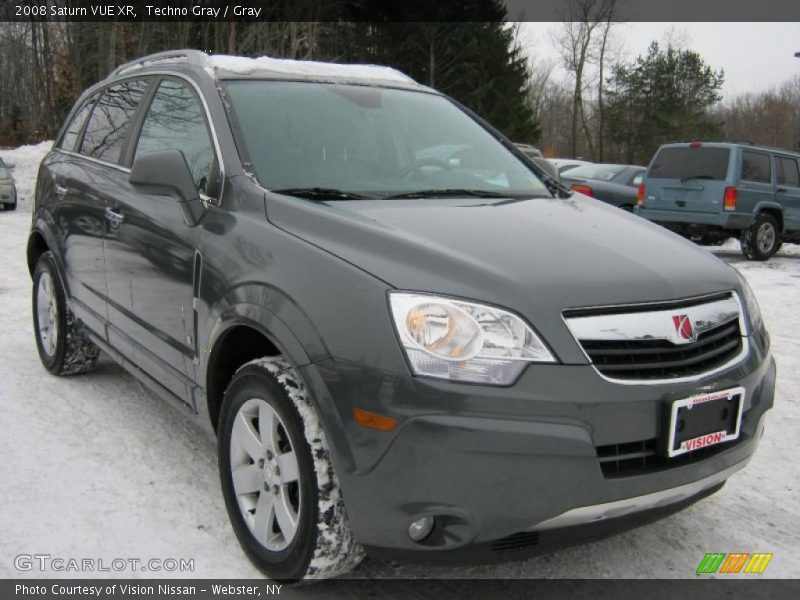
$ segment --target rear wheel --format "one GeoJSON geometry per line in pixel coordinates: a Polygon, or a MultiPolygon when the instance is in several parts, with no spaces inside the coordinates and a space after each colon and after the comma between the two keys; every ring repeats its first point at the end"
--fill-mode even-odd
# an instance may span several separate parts
{"type": "Polygon", "coordinates": [[[254,565],[271,578],[281,581],[330,578],[353,569],[363,557],[363,551],[352,536],[339,485],[316,410],[297,371],[284,358],[262,358],[247,364],[238,370],[225,393],[219,427],[219,471],[227,510],[239,542],[254,565]]]}
{"type": "Polygon", "coordinates": [[[57,375],[73,375],[87,372],[93,368],[99,355],[99,349],[86,336],[79,322],[68,308],[54,259],[49,251],[40,256],[34,272],[32,304],[34,329],[39,356],[44,367],[50,372],[57,375]]]}
{"type": "Polygon", "coordinates": [[[740,239],[741,247],[743,255],[750,260],[763,261],[767,260],[779,250],[782,245],[779,228],[777,221],[773,216],[767,213],[760,213],[749,227],[743,230],[740,239]]]}

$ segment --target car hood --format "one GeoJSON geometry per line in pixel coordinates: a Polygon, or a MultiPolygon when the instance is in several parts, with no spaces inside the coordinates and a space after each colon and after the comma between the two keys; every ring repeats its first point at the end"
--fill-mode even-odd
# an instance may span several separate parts
{"type": "Polygon", "coordinates": [[[562,311],[571,308],[678,299],[738,288],[735,271],[709,252],[650,222],[580,194],[564,199],[485,199],[371,200],[319,202],[268,194],[266,215],[274,225],[328,251],[399,289],[430,292],[477,300],[505,307],[523,314],[545,335],[548,328],[563,331],[562,311]]]}

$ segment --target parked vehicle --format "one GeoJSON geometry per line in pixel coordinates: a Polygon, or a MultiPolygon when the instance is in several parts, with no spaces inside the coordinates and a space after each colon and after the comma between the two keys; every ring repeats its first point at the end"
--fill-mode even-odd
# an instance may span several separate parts
{"type": "Polygon", "coordinates": [[[557,197],[502,134],[443,95],[389,68],[203,55],[195,51],[172,51],[124,65],[81,95],[39,171],[27,259],[32,278],[34,334],[41,362],[51,374],[87,373],[103,350],[164,398],[191,410],[217,439],[221,488],[234,531],[248,557],[266,574],[281,581],[334,576],[353,568],[364,555],[441,562],[510,559],[628,528],[674,512],[720,489],[756,450],[773,397],[776,368],[755,297],[734,268],[672,233],[590,198],[557,197]]]}
{"type": "Polygon", "coordinates": [[[638,214],[692,239],[705,243],[718,243],[730,237],[739,237],[743,255],[751,260],[766,260],[778,251],[783,241],[800,241],[800,153],[744,143],[724,143],[693,142],[663,145],[652,160],[638,195],[638,214]]]}
{"type": "Polygon", "coordinates": [[[564,174],[565,172],[577,167],[587,165],[594,164],[589,161],[574,159],[550,158],[552,159],[546,159],[553,164],[557,169],[560,176],[564,174]]]}
{"type": "Polygon", "coordinates": [[[594,197],[624,210],[632,211],[636,205],[638,189],[647,168],[633,165],[591,164],[578,167],[568,170],[562,177],[562,183],[577,192],[594,197]]]}
{"type": "Polygon", "coordinates": [[[15,210],[17,205],[17,194],[13,178],[10,171],[10,168],[0,158],[0,208],[7,210],[15,210]]]}
{"type": "Polygon", "coordinates": [[[514,143],[527,157],[532,158],[543,158],[542,152],[537,148],[528,144],[520,143],[514,143]]]}
{"type": "Polygon", "coordinates": [[[524,155],[557,182],[560,181],[558,172],[555,166],[542,156],[542,153],[537,149],[527,144],[515,143],[516,147],[521,150],[524,155]]]}

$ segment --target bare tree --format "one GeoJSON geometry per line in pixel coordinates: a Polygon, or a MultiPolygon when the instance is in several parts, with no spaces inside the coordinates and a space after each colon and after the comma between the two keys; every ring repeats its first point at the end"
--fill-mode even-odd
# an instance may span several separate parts
{"type": "Polygon", "coordinates": [[[589,133],[583,106],[583,99],[587,64],[597,61],[600,50],[598,46],[598,35],[601,42],[603,61],[605,56],[605,43],[615,15],[615,11],[618,0],[568,0],[560,11],[562,26],[558,35],[554,36],[554,41],[558,47],[565,67],[574,79],[572,104],[571,131],[571,141],[570,152],[573,157],[578,155],[578,126],[582,125],[590,156],[595,154],[592,137],[589,133]]]}
{"type": "Polygon", "coordinates": [[[747,141],[780,147],[800,149],[800,75],[796,75],[781,85],[762,92],[752,92],[739,95],[723,103],[718,109],[716,115],[719,120],[724,122],[724,134],[726,139],[747,141]]]}

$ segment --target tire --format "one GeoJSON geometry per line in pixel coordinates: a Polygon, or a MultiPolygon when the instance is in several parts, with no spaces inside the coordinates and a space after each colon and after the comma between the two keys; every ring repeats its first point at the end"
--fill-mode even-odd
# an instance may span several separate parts
{"type": "Polygon", "coordinates": [[[752,224],[742,231],[740,242],[743,255],[749,260],[764,261],[768,259],[778,251],[782,244],[780,236],[780,231],[776,219],[771,215],[767,213],[759,213],[752,224]]]}
{"type": "Polygon", "coordinates": [[[363,557],[363,549],[353,539],[339,484],[332,465],[326,439],[313,403],[299,374],[286,359],[267,357],[248,362],[236,372],[224,395],[218,431],[218,449],[220,480],[227,510],[235,533],[244,551],[253,564],[271,579],[284,582],[335,577],[356,567],[363,557]],[[261,422],[267,418],[272,425],[269,436],[261,436],[261,422]],[[234,484],[233,472],[239,473],[234,484]]]}
{"type": "Polygon", "coordinates": [[[88,339],[80,323],[74,316],[67,305],[65,295],[52,253],[44,252],[39,259],[33,275],[32,306],[34,331],[39,357],[44,367],[52,374],[64,376],[86,373],[94,367],[99,355],[99,348],[88,339]]]}

